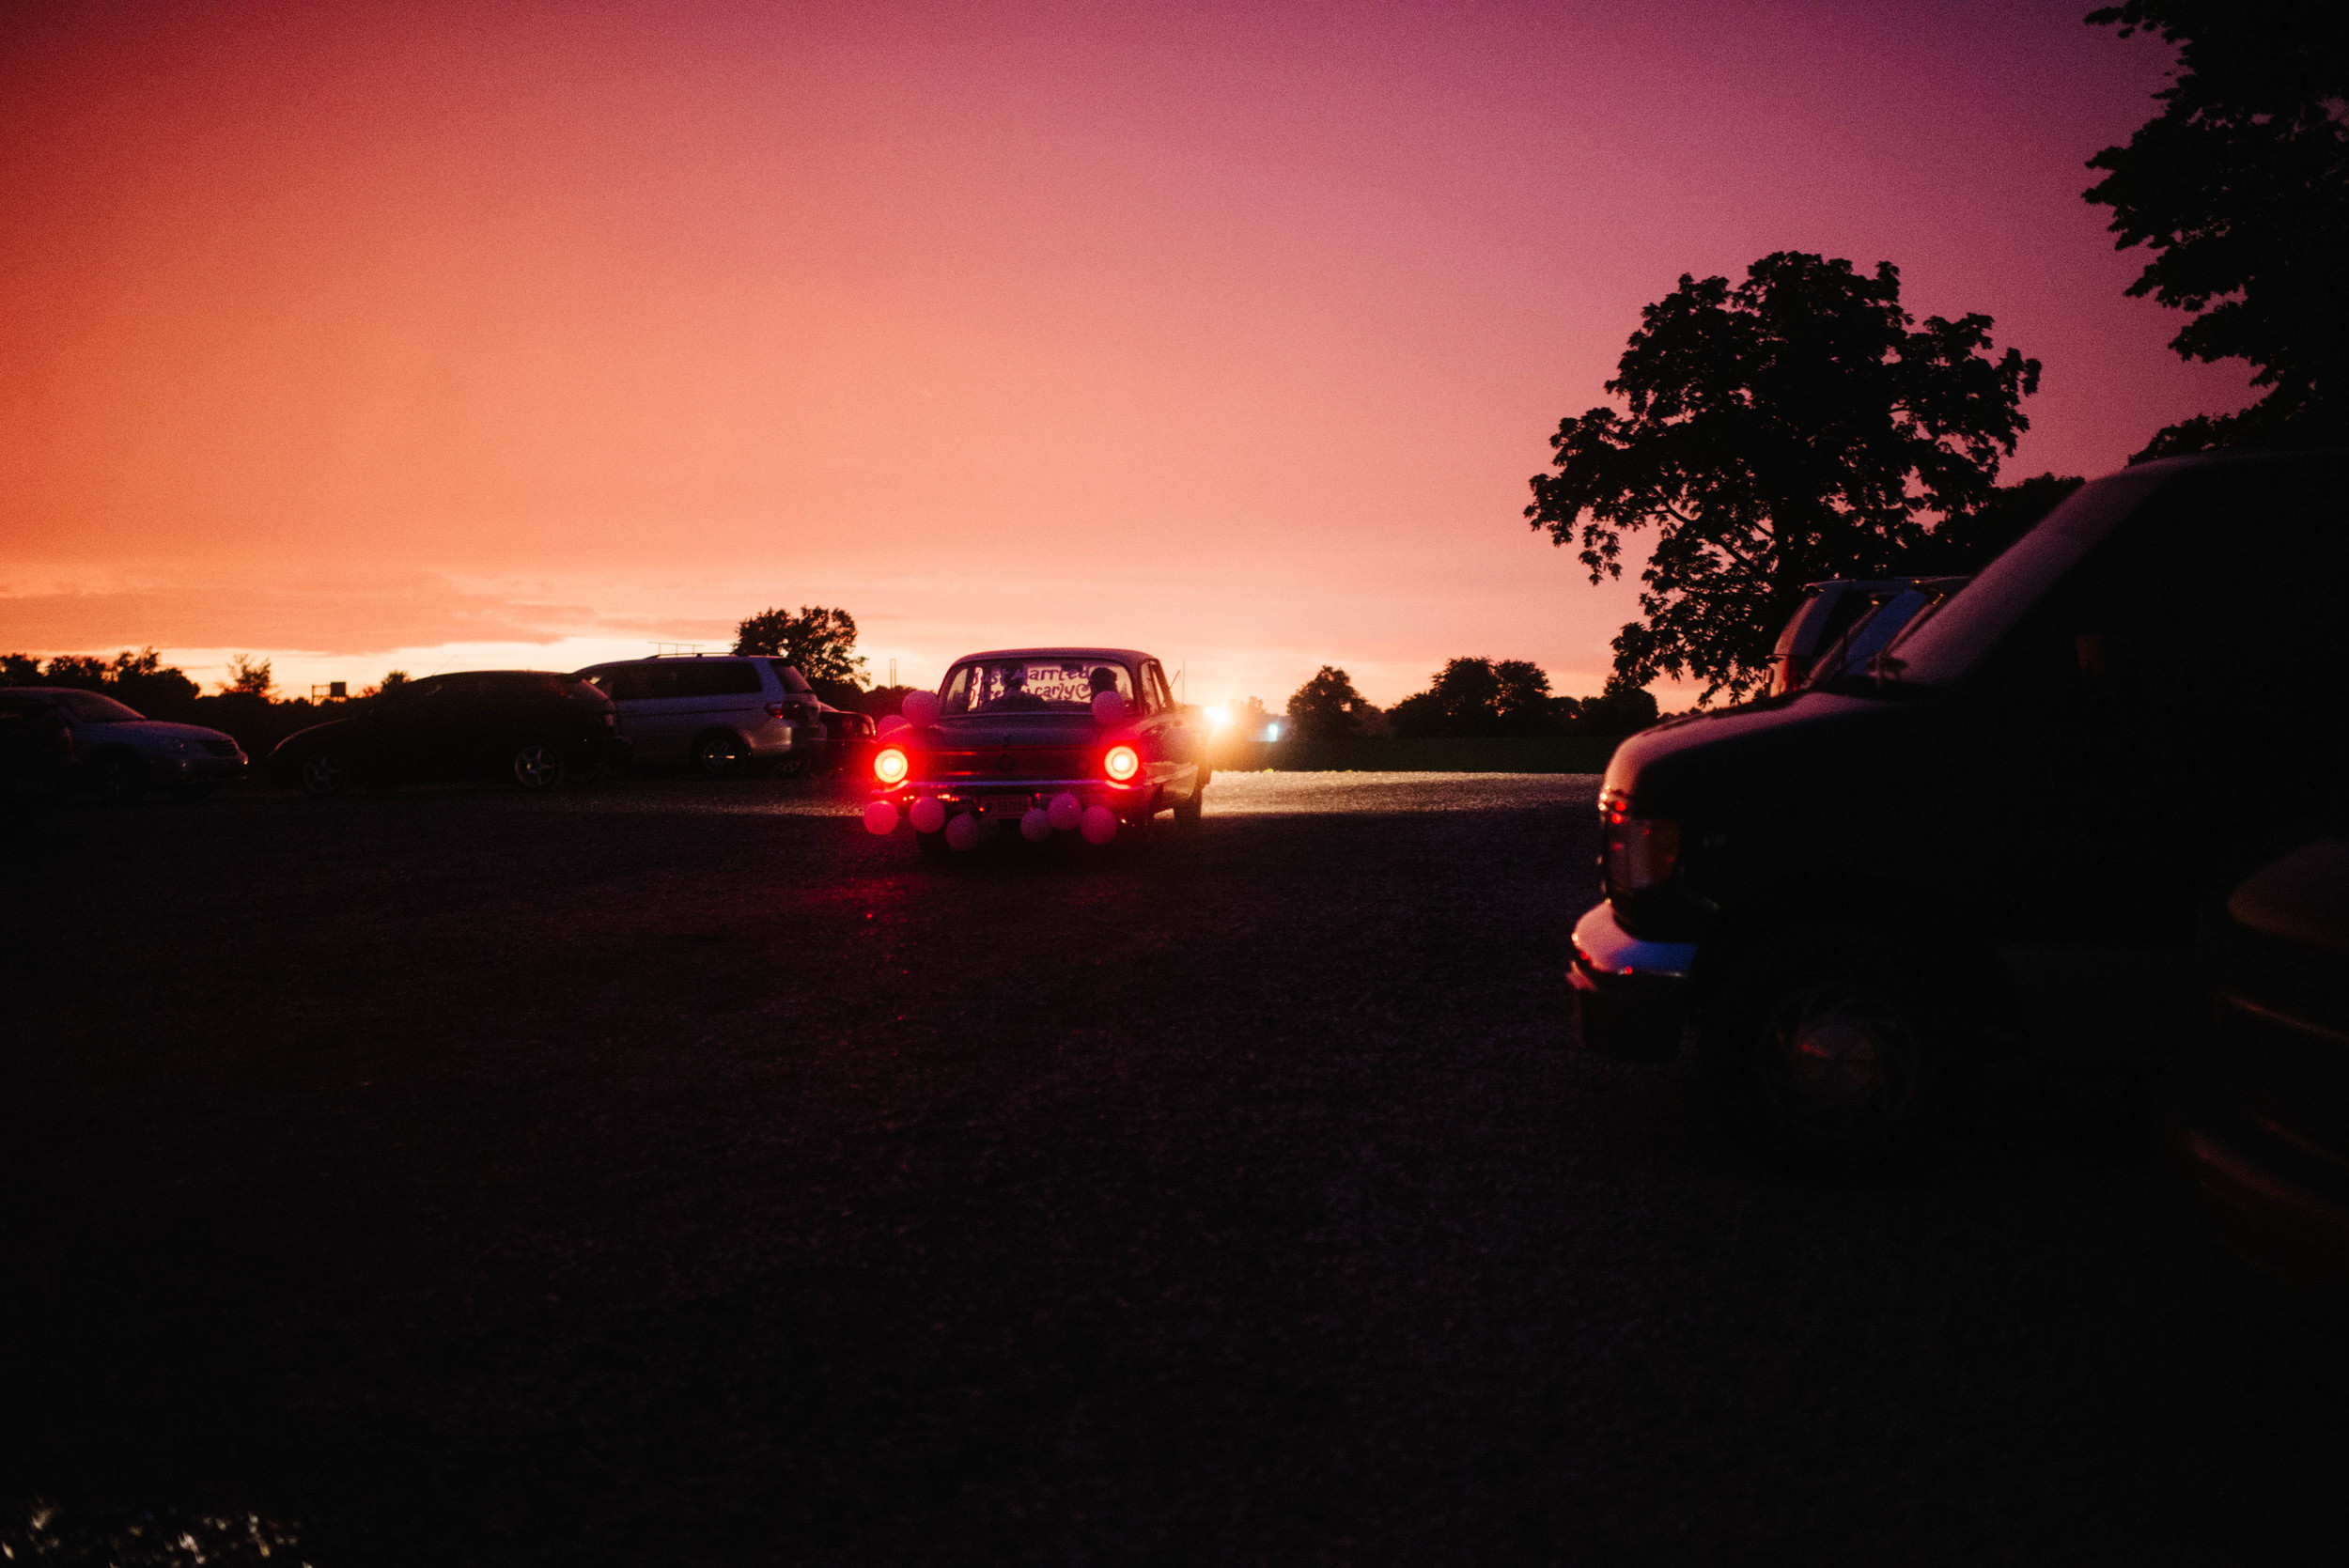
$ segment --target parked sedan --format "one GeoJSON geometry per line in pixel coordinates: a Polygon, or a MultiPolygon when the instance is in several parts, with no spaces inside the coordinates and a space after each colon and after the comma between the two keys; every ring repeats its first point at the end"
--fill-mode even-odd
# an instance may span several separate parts
{"type": "Polygon", "coordinates": [[[148,719],[132,707],[98,692],[70,688],[14,687],[0,689],[13,705],[37,704],[47,707],[69,729],[77,774],[84,786],[104,799],[128,800],[153,788],[184,798],[200,797],[217,784],[242,777],[248,762],[232,736],[201,726],[148,719]]]}
{"type": "Polygon", "coordinates": [[[866,810],[866,827],[884,835],[908,818],[924,851],[973,847],[990,827],[1016,827],[1032,841],[1072,831],[1099,845],[1170,810],[1182,824],[1199,820],[1211,770],[1205,750],[1209,728],[1198,709],[1174,702],[1159,660],[1131,649],[1043,648],[985,652],[956,661],[938,693],[915,692],[905,698],[903,719],[883,728],[872,757],[877,795],[866,810]]]}
{"type": "Polygon", "coordinates": [[[411,783],[497,778],[530,792],[551,788],[568,777],[590,776],[628,756],[611,699],[587,682],[568,675],[524,671],[454,673],[402,684],[355,706],[350,716],[301,731],[280,743],[266,764],[273,781],[319,796],[332,796],[353,784],[384,790],[411,783]]]}

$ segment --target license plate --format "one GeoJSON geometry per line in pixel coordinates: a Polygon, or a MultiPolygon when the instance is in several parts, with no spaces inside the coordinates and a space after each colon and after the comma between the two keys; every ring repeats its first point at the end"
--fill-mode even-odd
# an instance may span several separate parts
{"type": "Polygon", "coordinates": [[[1027,795],[990,795],[982,800],[982,810],[988,815],[1008,814],[1023,814],[1031,807],[1032,798],[1027,795]]]}

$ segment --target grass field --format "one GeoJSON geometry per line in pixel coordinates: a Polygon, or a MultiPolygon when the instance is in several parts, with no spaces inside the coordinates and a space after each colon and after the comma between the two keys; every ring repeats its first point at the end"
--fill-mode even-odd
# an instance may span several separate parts
{"type": "Polygon", "coordinates": [[[1221,740],[1214,750],[1214,766],[1223,770],[1495,772],[1503,773],[1602,773],[1618,740],[1605,737],[1522,737],[1470,738],[1363,738],[1315,745],[1295,740],[1272,742],[1221,740]]]}

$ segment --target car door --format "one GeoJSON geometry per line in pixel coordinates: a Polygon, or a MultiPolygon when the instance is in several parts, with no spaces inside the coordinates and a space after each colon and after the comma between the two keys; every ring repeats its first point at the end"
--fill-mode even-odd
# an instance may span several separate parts
{"type": "Polygon", "coordinates": [[[1152,780],[1171,800],[1188,799],[1197,786],[1198,766],[1204,748],[1204,737],[1189,709],[1176,706],[1160,664],[1154,660],[1145,661],[1143,674],[1143,691],[1150,713],[1146,722],[1152,743],[1146,749],[1152,780]]]}
{"type": "Polygon", "coordinates": [[[411,682],[386,691],[374,700],[374,707],[355,721],[350,741],[356,764],[368,772],[401,781],[429,781],[450,777],[456,762],[448,714],[457,702],[455,691],[462,676],[437,676],[411,682]]]}

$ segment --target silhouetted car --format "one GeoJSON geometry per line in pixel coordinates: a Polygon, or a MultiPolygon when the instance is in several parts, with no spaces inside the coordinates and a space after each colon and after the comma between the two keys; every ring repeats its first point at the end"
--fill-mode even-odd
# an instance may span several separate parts
{"type": "Polygon", "coordinates": [[[1131,649],[1041,648],[978,653],[955,662],[937,694],[916,692],[905,698],[903,722],[884,726],[872,755],[876,795],[865,815],[868,830],[886,834],[907,817],[924,851],[973,846],[988,826],[1013,826],[1035,841],[1074,830],[1098,845],[1166,810],[1186,825],[1199,820],[1211,770],[1205,753],[1209,727],[1197,709],[1174,703],[1159,660],[1131,649]]]}
{"type": "Polygon", "coordinates": [[[2183,1041],[2195,1015],[2190,948],[2196,912],[2261,862],[2339,816],[2349,767],[2340,676],[2349,647],[2339,586],[2349,578],[2349,465],[2340,454],[2204,457],[2143,464],[2087,486],[1860,671],[1738,709],[1668,722],[1626,742],[1611,758],[1601,794],[1604,901],[1577,924],[1571,971],[1586,1044],[1631,1060],[1672,1056],[1692,1024],[1707,1079],[1732,1123],[1775,1152],[1813,1162],[1866,1161],[1900,1152],[1958,1104],[1986,1054],[2025,1049],[2054,1058],[2153,1056],[2183,1041]]]}
{"type": "Polygon", "coordinates": [[[5,836],[59,801],[71,789],[74,780],[72,737],[63,716],[53,704],[10,689],[0,689],[0,836],[5,836]]]}
{"type": "Polygon", "coordinates": [[[2208,1219],[2224,1243],[2258,1266],[2336,1297],[2349,1296],[2349,839],[2319,839],[2267,865],[2244,881],[2204,927],[2200,954],[2211,1007],[2189,1082],[2183,1143],[2208,1219]]]}
{"type": "Polygon", "coordinates": [[[1835,645],[1854,626],[1887,602],[1930,580],[1906,577],[1877,580],[1828,580],[1805,585],[1805,598],[1787,621],[1773,650],[1765,694],[1776,697],[1799,689],[1809,680],[1819,656],[1835,645]]]}
{"type": "Polygon", "coordinates": [[[1815,656],[1801,685],[1828,682],[1845,675],[1872,675],[1873,660],[1921,616],[1931,613],[1946,601],[1968,580],[1963,577],[1913,579],[1910,585],[1866,609],[1835,642],[1815,656]]]}
{"type": "Polygon", "coordinates": [[[403,784],[495,778],[536,792],[571,778],[590,777],[629,755],[611,699],[585,681],[569,675],[522,671],[453,673],[404,683],[354,706],[351,715],[298,732],[276,746],[266,764],[272,780],[322,797],[354,785],[386,790],[403,784]]]}
{"type": "Polygon", "coordinates": [[[218,784],[243,777],[248,762],[233,737],[201,726],[148,719],[129,706],[101,693],[72,688],[16,687],[0,689],[13,700],[46,704],[70,731],[76,771],[81,784],[102,799],[129,800],[153,788],[184,798],[200,797],[218,784]]]}

